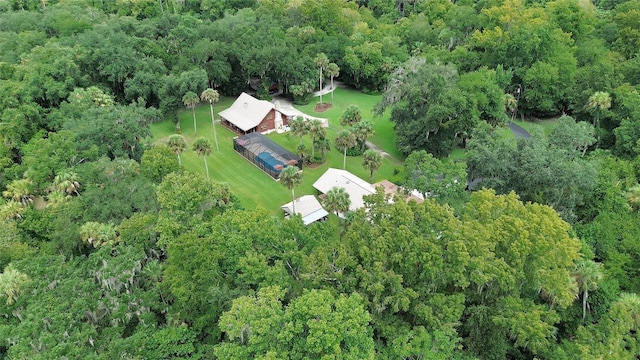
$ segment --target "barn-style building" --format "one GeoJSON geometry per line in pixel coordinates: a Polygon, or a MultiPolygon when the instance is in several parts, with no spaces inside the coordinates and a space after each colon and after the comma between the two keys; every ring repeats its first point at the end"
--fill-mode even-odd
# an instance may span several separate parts
{"type": "Polygon", "coordinates": [[[246,134],[255,132],[266,133],[276,130],[285,128],[289,122],[289,118],[276,108],[274,104],[268,101],[257,99],[246,93],[242,93],[236,100],[231,107],[219,113],[223,124],[235,131],[241,134],[246,134]]]}

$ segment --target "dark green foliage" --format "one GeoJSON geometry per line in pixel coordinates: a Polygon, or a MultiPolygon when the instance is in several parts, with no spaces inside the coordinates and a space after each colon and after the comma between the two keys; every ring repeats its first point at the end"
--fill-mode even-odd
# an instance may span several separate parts
{"type": "Polygon", "coordinates": [[[94,107],[87,109],[79,118],[68,118],[63,128],[76,134],[78,152],[84,156],[95,156],[90,161],[105,156],[111,159],[119,158],[129,158],[139,161],[143,152],[142,140],[150,135],[149,124],[157,118],[158,112],[153,109],[148,109],[135,105],[124,106],[116,105],[112,107],[94,107]]]}
{"type": "MultiPolygon", "coordinates": [[[[638,159],[639,150],[638,1],[602,0],[591,5],[570,0],[540,2],[512,1],[298,0],[110,1],[9,0],[0,3],[0,189],[0,352],[0,359],[240,358],[467,359],[610,359],[638,357],[638,297],[639,290],[638,159]],[[285,221],[271,209],[238,210],[240,202],[225,185],[178,171],[176,152],[150,145],[149,122],[174,118],[185,93],[211,88],[233,98],[245,90],[267,99],[275,88],[298,103],[310,103],[319,83],[331,80],[326,66],[321,74],[314,60],[320,52],[339,67],[343,91],[386,92],[378,113],[392,116],[401,153],[425,150],[440,158],[469,143],[466,161],[470,176],[506,194],[515,189],[522,200],[548,204],[577,225],[573,230],[550,208],[486,190],[469,195],[432,175],[460,178],[463,164],[431,159],[418,166],[397,163],[396,180],[417,180],[403,184],[432,193],[440,203],[390,203],[380,193],[369,199],[370,211],[348,212],[337,230],[335,218],[305,227],[300,220],[285,221]],[[500,126],[514,116],[554,116],[568,113],[549,134],[514,141],[504,129],[472,131],[477,125],[500,126]],[[587,286],[581,277],[586,263],[604,273],[587,286]],[[597,93],[610,95],[611,106],[595,108],[589,100],[597,93]],[[89,242],[87,232],[103,229],[108,238],[89,242]]],[[[363,121],[351,129],[359,143],[345,136],[347,153],[362,151],[374,125],[363,121]]],[[[311,155],[322,158],[332,148],[333,134],[311,133],[311,155]]]]}
{"type": "MultiPolygon", "coordinates": [[[[482,125],[475,129],[467,150],[467,168],[469,181],[482,179],[478,187],[491,187],[501,193],[516,192],[525,201],[534,201],[552,206],[568,221],[577,222],[576,209],[585,204],[587,196],[596,184],[596,163],[581,158],[580,144],[584,144],[585,140],[579,139],[576,144],[565,145],[564,142],[546,138],[541,133],[535,133],[529,138],[518,138],[515,147],[512,140],[507,140],[488,125],[482,125]]],[[[574,135],[574,129],[557,135],[565,138],[574,135]]]]}
{"type": "Polygon", "coordinates": [[[59,255],[40,255],[14,263],[16,268],[28,276],[30,281],[21,288],[21,292],[32,296],[19,296],[16,304],[8,306],[0,302],[1,311],[12,315],[0,324],[0,337],[17,339],[8,349],[7,356],[37,358],[70,356],[77,357],[105,356],[111,353],[111,342],[119,340],[127,327],[134,320],[142,328],[158,325],[149,309],[158,307],[159,297],[146,295],[140,284],[141,274],[146,270],[147,258],[142,250],[131,247],[121,247],[117,249],[106,247],[86,258],[80,257],[68,263],[59,255]],[[40,335],[34,339],[34,332],[40,335]],[[32,348],[33,340],[37,342],[32,348]]]}
{"type": "MultiPolygon", "coordinates": [[[[498,99],[489,99],[490,93],[486,93],[480,98],[458,85],[459,74],[452,65],[430,64],[423,59],[413,58],[396,72],[377,110],[381,114],[387,107],[391,107],[391,118],[395,123],[394,129],[397,133],[397,145],[399,150],[406,154],[423,149],[439,157],[447,156],[456,146],[465,142],[474,126],[480,119],[481,111],[478,105],[478,100],[482,100],[481,110],[492,114],[487,120],[497,121],[496,114],[500,111],[496,108],[498,99]]],[[[471,84],[474,80],[469,77],[465,86],[470,89],[476,86],[471,84]]],[[[494,83],[493,94],[498,94],[499,90],[494,83]]],[[[477,86],[487,86],[485,81],[477,86]]]]}
{"type": "Polygon", "coordinates": [[[156,184],[161,183],[164,177],[170,173],[180,171],[180,166],[173,150],[164,145],[155,145],[153,148],[146,150],[141,159],[141,167],[140,169],[142,174],[156,184]]]}
{"type": "Polygon", "coordinates": [[[132,160],[116,159],[112,161],[102,158],[98,162],[87,164],[77,169],[84,181],[84,189],[81,195],[77,200],[83,210],[81,214],[86,221],[95,221],[105,223],[117,223],[135,213],[140,211],[144,212],[158,209],[154,187],[150,180],[140,175],[140,165],[132,160]]]}

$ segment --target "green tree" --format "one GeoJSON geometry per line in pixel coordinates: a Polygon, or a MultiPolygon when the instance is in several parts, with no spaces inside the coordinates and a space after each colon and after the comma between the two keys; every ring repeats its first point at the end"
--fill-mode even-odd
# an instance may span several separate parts
{"type": "Polygon", "coordinates": [[[6,198],[22,204],[23,205],[27,205],[33,202],[34,195],[33,182],[27,178],[22,178],[24,179],[15,180],[8,184],[2,194],[6,198]]]}
{"type": "Polygon", "coordinates": [[[194,134],[198,135],[197,134],[197,125],[195,111],[195,107],[198,103],[199,102],[199,98],[195,92],[189,91],[182,97],[182,101],[184,105],[190,108],[191,108],[193,117],[194,129],[194,134]]]}
{"type": "Polygon", "coordinates": [[[594,117],[594,122],[593,124],[596,129],[597,135],[597,144],[600,140],[600,116],[603,110],[608,110],[611,106],[611,99],[610,94],[606,92],[598,91],[588,98],[587,109],[595,114],[594,117]]]}
{"type": "Polygon", "coordinates": [[[330,151],[331,147],[331,143],[329,139],[323,137],[316,139],[316,140],[313,144],[314,149],[320,151],[321,155],[322,163],[326,162],[325,161],[325,153],[326,151],[330,151]]]}
{"type": "MultiPolygon", "coordinates": [[[[151,180],[141,174],[141,167],[139,163],[130,159],[120,159],[110,160],[106,158],[102,158],[97,161],[80,164],[74,170],[82,181],[82,189],[81,196],[75,197],[68,205],[68,210],[64,208],[59,211],[70,211],[77,206],[83,210],[78,212],[80,219],[73,222],[80,224],[89,221],[117,224],[125,218],[132,216],[136,212],[145,212],[157,208],[157,203],[154,185],[151,180]]],[[[60,233],[59,241],[66,241],[62,235],[66,230],[60,233]]],[[[67,214],[72,220],[77,217],[67,214]]]]}
{"type": "Polygon", "coordinates": [[[21,289],[24,285],[30,281],[29,277],[25,274],[12,267],[13,265],[9,264],[0,275],[0,295],[1,295],[7,298],[6,303],[8,305],[13,305],[21,294],[21,289]]]}
{"type": "Polygon", "coordinates": [[[104,224],[96,222],[87,222],[80,227],[78,231],[82,242],[92,246],[94,248],[98,248],[107,245],[114,244],[117,240],[117,236],[116,227],[111,224],[104,224]]]}
{"type": "MultiPolygon", "coordinates": [[[[480,110],[476,96],[465,89],[471,85],[463,87],[459,86],[459,74],[453,65],[443,65],[439,63],[428,63],[423,59],[412,58],[394,73],[380,103],[376,107],[376,113],[383,114],[386,108],[391,108],[391,119],[395,124],[398,150],[406,154],[420,150],[425,150],[439,157],[446,156],[458,145],[464,143],[466,137],[480,120],[480,110]]],[[[501,109],[501,103],[497,105],[501,109]]]]}
{"type": "Polygon", "coordinates": [[[307,134],[309,129],[309,123],[306,119],[301,116],[297,116],[289,122],[289,124],[291,131],[294,136],[299,136],[300,140],[300,144],[302,141],[303,136],[307,134]]]}
{"type": "Polygon", "coordinates": [[[337,135],[335,142],[337,148],[343,151],[343,169],[346,169],[346,154],[347,150],[353,147],[357,144],[357,140],[355,135],[351,131],[347,129],[342,129],[337,135]]]}
{"type": "Polygon", "coordinates": [[[336,214],[337,217],[339,213],[345,214],[348,211],[351,204],[350,200],[349,195],[344,188],[334,187],[325,194],[325,198],[323,200],[323,205],[327,210],[336,214]]]}
{"type": "MultiPolygon", "coordinates": [[[[329,238],[328,232],[313,226],[306,228],[298,216],[286,221],[271,215],[269,211],[260,207],[248,210],[229,209],[207,221],[204,225],[201,220],[181,229],[179,233],[167,239],[167,258],[163,282],[176,300],[170,315],[190,323],[190,327],[200,335],[220,337],[220,332],[227,329],[215,327],[220,315],[231,307],[231,302],[234,298],[256,294],[253,290],[273,286],[289,290],[293,294],[299,293],[300,274],[303,256],[329,238]],[[208,297],[195,295],[201,292],[215,295],[208,297]]],[[[177,200],[192,205],[177,196],[171,195],[177,200]]],[[[193,187],[187,183],[184,188],[193,187]]]]}
{"type": "MultiPolygon", "coordinates": [[[[163,144],[157,144],[150,149],[146,150],[141,159],[141,173],[156,184],[159,184],[166,175],[172,172],[180,171],[180,164],[175,155],[176,155],[175,151],[168,146],[163,144]]],[[[184,144],[184,148],[186,148],[186,144],[184,144]]],[[[176,134],[174,135],[181,136],[176,134]]]]}
{"type": "Polygon", "coordinates": [[[373,122],[369,120],[363,120],[358,122],[351,127],[351,131],[353,132],[361,146],[361,148],[364,152],[367,146],[366,141],[375,134],[375,126],[373,122]]]}
{"type": "Polygon", "coordinates": [[[626,190],[625,195],[626,199],[630,206],[634,209],[640,209],[640,185],[636,185],[626,190]]]}
{"type": "MultiPolygon", "coordinates": [[[[323,124],[321,120],[317,119],[313,119],[309,121],[308,128],[308,134],[311,136],[312,144],[316,144],[316,140],[320,138],[325,138],[326,134],[326,129],[323,124]]],[[[312,158],[315,158],[315,152],[316,146],[314,145],[312,148],[312,158]]]]}
{"type": "Polygon", "coordinates": [[[609,307],[608,311],[599,323],[578,328],[575,338],[565,339],[562,343],[561,347],[554,355],[559,358],[605,358],[630,359],[639,355],[637,329],[640,324],[638,310],[640,306],[640,297],[634,293],[621,293],[618,299],[609,307]]]}
{"type": "Polygon", "coordinates": [[[562,149],[565,149],[571,153],[581,152],[581,156],[585,155],[588,148],[596,142],[594,127],[590,124],[586,122],[576,122],[573,118],[566,115],[563,115],[558,121],[549,135],[549,143],[562,149]]]}
{"type": "Polygon", "coordinates": [[[74,195],[79,195],[78,191],[80,187],[79,176],[74,172],[64,172],[55,176],[55,177],[51,186],[51,190],[57,191],[69,196],[74,195]]]}
{"type": "MultiPolygon", "coordinates": [[[[204,69],[197,67],[192,69],[167,75],[161,78],[159,90],[158,89],[159,105],[160,109],[166,114],[174,114],[182,105],[182,96],[188,92],[200,93],[206,87],[207,81],[207,74],[204,69]]],[[[176,129],[179,129],[178,124],[176,129]]]]}
{"type": "Polygon", "coordinates": [[[307,146],[303,143],[299,143],[296,147],[296,154],[302,158],[302,162],[303,160],[304,162],[307,157],[308,151],[307,146]]]}
{"type": "Polygon", "coordinates": [[[406,177],[403,185],[408,189],[416,189],[422,194],[424,198],[431,197],[435,199],[442,204],[447,203],[454,203],[463,198],[467,179],[464,163],[454,163],[450,161],[437,159],[427,152],[425,150],[410,153],[405,162],[406,177]]]}
{"type": "Polygon", "coordinates": [[[196,226],[192,222],[200,223],[208,220],[215,215],[234,205],[233,196],[227,184],[210,181],[202,175],[197,174],[180,172],[167,174],[156,190],[159,205],[161,218],[158,223],[167,222],[167,233],[162,234],[164,239],[173,236],[173,227],[180,229],[184,226],[196,226]]]}
{"type": "Polygon", "coordinates": [[[63,130],[56,132],[50,132],[42,137],[38,136],[34,136],[26,145],[22,147],[22,164],[26,167],[28,176],[34,183],[34,188],[41,190],[45,188],[53,181],[56,174],[67,172],[67,169],[72,168],[82,162],[84,157],[78,153],[76,135],[69,131],[63,130]],[[48,159],[44,162],[42,159],[48,159]]]}
{"type": "Polygon", "coordinates": [[[212,123],[212,127],[217,151],[219,148],[216,131],[215,126],[215,121],[213,109],[213,104],[219,102],[219,95],[217,91],[210,88],[208,88],[203,91],[201,95],[201,99],[210,103],[210,108],[212,123]]]}
{"type": "Polygon", "coordinates": [[[319,69],[319,83],[320,99],[320,103],[322,103],[322,95],[324,78],[323,77],[323,72],[327,67],[329,64],[329,60],[325,54],[324,53],[320,53],[315,57],[314,62],[315,66],[319,69]]]}
{"type": "Polygon", "coordinates": [[[581,260],[576,265],[574,272],[574,276],[580,292],[582,292],[583,321],[585,319],[588,305],[588,297],[589,291],[596,290],[600,281],[604,278],[600,268],[602,265],[591,260],[581,260]]]}
{"type": "Polygon", "coordinates": [[[283,185],[291,191],[292,197],[292,206],[293,212],[295,215],[295,195],[294,188],[300,185],[302,181],[302,171],[294,166],[287,166],[280,172],[279,176],[279,180],[281,183],[283,185]]]}
{"type": "Polygon", "coordinates": [[[187,147],[187,144],[185,139],[182,135],[178,134],[173,134],[168,137],[167,146],[176,154],[178,159],[179,165],[181,168],[181,153],[185,151],[187,147]]]}
{"type": "Polygon", "coordinates": [[[329,63],[327,66],[326,70],[326,74],[330,77],[331,85],[331,93],[332,103],[333,101],[333,95],[335,91],[334,82],[334,78],[339,76],[340,74],[340,69],[338,65],[334,63],[329,63]]]}
{"type": "Polygon", "coordinates": [[[517,100],[515,96],[511,94],[504,94],[503,99],[503,104],[505,111],[511,114],[511,121],[513,121],[515,117],[517,110],[517,100]]]}
{"type": "Polygon", "coordinates": [[[79,154],[92,154],[93,159],[104,156],[114,159],[118,157],[130,158],[139,161],[144,151],[143,140],[151,135],[149,124],[159,118],[159,113],[157,109],[144,107],[143,104],[134,103],[127,106],[117,105],[111,106],[96,106],[88,108],[78,116],[69,116],[65,120],[62,128],[76,134],[76,145],[79,154]]]}
{"type": "Polygon", "coordinates": [[[370,172],[370,182],[373,182],[373,173],[381,167],[382,163],[382,155],[374,149],[368,149],[363,154],[363,161],[362,166],[370,172]]]}
{"type": "Polygon", "coordinates": [[[259,290],[255,296],[246,296],[235,299],[230,309],[221,316],[219,325],[226,335],[225,340],[214,349],[216,357],[222,359],[246,359],[263,358],[294,359],[330,357],[350,359],[374,359],[373,334],[368,325],[371,318],[368,312],[364,309],[363,300],[358,294],[347,296],[342,294],[336,298],[329,290],[311,290],[294,299],[286,307],[282,304],[285,292],[278,287],[268,287],[259,290]]]}
{"type": "Polygon", "coordinates": [[[209,140],[203,137],[198,137],[194,142],[192,147],[193,151],[195,151],[198,156],[202,156],[204,160],[207,178],[209,178],[209,172],[208,165],[207,156],[211,154],[212,150],[211,144],[209,140]]]}
{"type": "MultiPolygon", "coordinates": [[[[538,132],[533,132],[531,137],[526,139],[522,138],[516,139],[517,146],[513,147],[513,140],[506,140],[488,125],[476,127],[467,147],[467,159],[468,179],[481,181],[476,186],[496,189],[500,194],[516,191],[523,200],[541,203],[551,206],[559,212],[564,219],[573,222],[578,220],[576,210],[583,205],[594,187],[596,179],[596,163],[581,156],[582,151],[573,145],[576,140],[570,140],[568,148],[566,139],[554,140],[538,132]]],[[[570,135],[553,132],[551,133],[569,138],[570,135]]],[[[567,123],[561,126],[571,125],[567,123]]]]}
{"type": "Polygon", "coordinates": [[[0,220],[17,220],[22,219],[24,213],[27,207],[21,203],[16,201],[11,200],[1,205],[0,206],[0,220]]]}
{"type": "Polygon", "coordinates": [[[362,120],[362,116],[361,111],[358,106],[354,105],[349,105],[344,111],[341,115],[340,119],[340,123],[344,128],[349,128],[360,122],[362,120]]]}

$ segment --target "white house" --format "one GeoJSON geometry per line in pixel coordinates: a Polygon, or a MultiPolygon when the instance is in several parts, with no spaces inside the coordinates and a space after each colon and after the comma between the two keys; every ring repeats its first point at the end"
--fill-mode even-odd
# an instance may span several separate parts
{"type": "Polygon", "coordinates": [[[351,203],[349,209],[351,211],[364,207],[364,201],[363,196],[370,195],[377,193],[374,187],[366,181],[345,170],[329,168],[312,186],[320,192],[320,193],[325,194],[334,187],[343,188],[349,195],[351,203]]]}

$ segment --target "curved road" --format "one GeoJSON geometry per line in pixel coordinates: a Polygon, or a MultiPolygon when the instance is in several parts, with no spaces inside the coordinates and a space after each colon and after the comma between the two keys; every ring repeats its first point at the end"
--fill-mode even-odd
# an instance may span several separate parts
{"type": "Polygon", "coordinates": [[[516,137],[525,138],[530,138],[530,133],[520,126],[512,122],[509,122],[509,127],[510,129],[516,137]]]}

